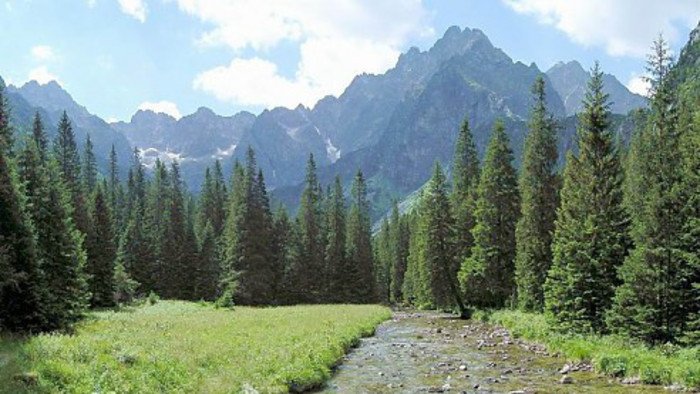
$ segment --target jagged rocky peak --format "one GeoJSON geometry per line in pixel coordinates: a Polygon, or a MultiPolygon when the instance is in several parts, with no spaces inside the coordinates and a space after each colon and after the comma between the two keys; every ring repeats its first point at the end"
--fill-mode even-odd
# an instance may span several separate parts
{"type": "Polygon", "coordinates": [[[132,124],[145,124],[155,122],[164,122],[162,121],[171,122],[176,122],[175,118],[165,113],[152,111],[153,110],[144,110],[140,109],[132,116],[131,121],[132,124]]]}
{"type": "Polygon", "coordinates": [[[17,90],[25,99],[34,105],[45,109],[49,111],[61,111],[65,110],[74,115],[78,114],[83,115],[87,115],[87,110],[75,102],[70,94],[61,87],[59,83],[55,81],[51,81],[45,84],[39,84],[37,81],[33,80],[27,82],[19,88],[17,90]]]}
{"type": "Polygon", "coordinates": [[[578,72],[588,73],[579,62],[574,60],[567,62],[559,61],[547,71],[547,73],[558,72],[573,72],[580,73],[578,72]]]}

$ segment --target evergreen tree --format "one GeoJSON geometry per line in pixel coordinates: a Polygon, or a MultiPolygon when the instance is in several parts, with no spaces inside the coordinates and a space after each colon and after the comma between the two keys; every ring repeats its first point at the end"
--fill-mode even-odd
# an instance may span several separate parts
{"type": "Polygon", "coordinates": [[[683,253],[683,258],[687,261],[684,279],[689,284],[690,290],[687,300],[688,306],[688,321],[683,340],[690,346],[700,346],[700,113],[696,97],[691,106],[686,104],[685,112],[689,115],[687,132],[684,136],[684,170],[682,190],[686,200],[683,208],[682,215],[685,220],[681,238],[683,253]]]}
{"type": "Polygon", "coordinates": [[[192,289],[189,277],[191,273],[189,269],[191,264],[196,261],[193,257],[197,247],[188,236],[188,222],[186,218],[186,209],[178,161],[173,161],[168,175],[169,183],[169,190],[165,192],[167,196],[168,216],[165,231],[166,235],[164,240],[163,257],[163,287],[161,295],[168,298],[192,299],[192,289]]]}
{"type": "Polygon", "coordinates": [[[80,158],[71,122],[64,110],[58,125],[58,133],[54,142],[54,155],[58,162],[64,184],[71,196],[71,204],[73,208],[73,221],[78,230],[85,234],[88,224],[88,218],[84,190],[80,181],[81,177],[81,167],[80,158]]]}
{"type": "Polygon", "coordinates": [[[211,301],[216,300],[217,290],[217,282],[219,275],[219,260],[217,239],[211,222],[207,222],[200,235],[200,240],[198,252],[199,264],[196,270],[194,290],[193,293],[195,299],[201,299],[211,301]]]}
{"type": "Polygon", "coordinates": [[[478,307],[503,307],[514,294],[515,227],[519,216],[519,198],[516,171],[512,164],[513,154],[502,121],[497,121],[494,127],[493,137],[487,149],[478,189],[477,209],[475,213],[476,225],[473,229],[474,244],[471,255],[462,265],[460,272],[460,280],[467,297],[467,304],[478,307]]]}
{"type": "Polygon", "coordinates": [[[455,259],[455,225],[447,189],[447,181],[440,164],[436,161],[432,177],[423,196],[425,200],[422,213],[423,219],[421,223],[424,227],[423,232],[426,238],[425,262],[427,278],[433,305],[442,309],[458,306],[461,316],[468,317],[470,313],[465,306],[458,288],[457,279],[458,263],[455,259]]]}
{"type": "Polygon", "coordinates": [[[98,172],[97,167],[96,160],[93,149],[93,144],[88,133],[84,149],[82,169],[83,173],[82,177],[84,189],[83,195],[87,196],[91,195],[97,183],[97,176],[98,172]]]}
{"type": "Polygon", "coordinates": [[[458,262],[463,262],[470,255],[474,242],[472,230],[475,225],[475,217],[479,171],[479,162],[475,142],[469,127],[468,119],[465,118],[460,128],[459,134],[457,139],[453,164],[453,179],[452,202],[455,214],[455,254],[458,262]]]}
{"type": "Polygon", "coordinates": [[[114,282],[116,250],[111,211],[108,204],[106,195],[107,185],[104,183],[99,185],[95,191],[90,211],[90,225],[85,242],[85,247],[87,254],[87,272],[90,276],[89,285],[91,296],[90,304],[94,307],[106,307],[114,304],[114,282]]]}
{"type": "Polygon", "coordinates": [[[349,270],[348,263],[346,256],[346,205],[341,181],[339,176],[336,176],[333,188],[328,195],[329,203],[326,224],[327,233],[325,258],[328,275],[328,280],[329,296],[327,301],[334,302],[341,302],[349,297],[350,290],[346,280],[346,276],[349,270]]]}
{"type": "Polygon", "coordinates": [[[283,304],[288,302],[286,295],[288,289],[285,286],[287,281],[285,280],[289,267],[291,267],[296,249],[294,242],[294,224],[290,220],[284,205],[279,205],[275,212],[272,230],[271,249],[273,273],[272,280],[272,291],[274,300],[276,304],[283,304]]]}
{"type": "Polygon", "coordinates": [[[48,143],[48,139],[46,135],[44,126],[40,115],[38,111],[35,114],[33,124],[33,138],[38,148],[40,155],[41,160],[44,161],[47,159],[48,143]]]}
{"type": "Polygon", "coordinates": [[[680,146],[681,136],[677,123],[675,88],[670,79],[672,62],[666,42],[661,38],[654,44],[654,52],[650,57],[648,70],[651,76],[651,112],[638,158],[645,165],[633,167],[644,172],[630,174],[631,182],[638,182],[646,188],[638,201],[640,209],[632,211],[632,234],[634,246],[619,272],[623,282],[615,294],[614,306],[609,316],[608,322],[611,330],[653,343],[662,343],[676,341],[684,334],[693,305],[692,298],[694,292],[688,273],[692,271],[692,263],[684,252],[684,228],[685,224],[683,187],[684,177],[683,162],[680,146]]]}
{"type": "Polygon", "coordinates": [[[578,157],[570,153],[567,160],[553,240],[553,261],[545,285],[545,306],[548,316],[558,327],[576,332],[599,332],[604,330],[604,314],[610,307],[617,280],[616,269],[626,256],[629,242],[627,234],[628,220],[622,201],[622,175],[618,157],[610,130],[610,117],[608,95],[604,93],[603,74],[596,62],[584,101],[584,111],[579,117],[578,141],[579,153],[578,157]]]}
{"type": "Polygon", "coordinates": [[[153,247],[154,256],[152,262],[141,262],[141,264],[148,264],[152,267],[146,267],[146,278],[136,277],[137,281],[146,286],[146,291],[154,291],[161,296],[169,292],[169,281],[174,273],[169,272],[168,252],[170,231],[171,186],[169,173],[164,163],[156,159],[153,177],[148,189],[147,204],[145,211],[147,222],[146,226],[147,236],[153,247]]]}
{"type": "Polygon", "coordinates": [[[391,265],[393,260],[392,255],[392,247],[391,240],[392,230],[390,226],[389,218],[385,217],[382,223],[379,233],[373,238],[374,242],[373,249],[375,253],[374,261],[375,265],[374,269],[376,277],[376,289],[379,302],[386,304],[391,301],[391,265]]]}
{"type": "MultiPolygon", "coordinates": [[[[155,248],[148,227],[149,220],[146,216],[146,191],[147,187],[145,179],[144,169],[140,159],[139,151],[135,148],[128,180],[127,206],[125,210],[125,227],[120,238],[116,265],[124,267],[126,276],[121,275],[120,280],[123,285],[122,291],[117,290],[117,295],[125,294],[129,284],[128,278],[133,278],[137,288],[144,295],[154,289],[154,272],[155,248]]],[[[115,286],[119,288],[116,277],[118,273],[115,267],[115,286]]]]}
{"type": "Polygon", "coordinates": [[[121,183],[119,177],[118,159],[115,147],[113,144],[110,151],[108,192],[107,190],[108,203],[112,216],[114,228],[113,233],[115,237],[115,243],[119,245],[119,240],[121,229],[123,229],[125,225],[124,210],[124,191],[121,183]]]}
{"type": "Polygon", "coordinates": [[[410,231],[409,247],[406,272],[402,286],[403,298],[405,302],[420,307],[432,306],[432,301],[428,286],[429,280],[426,269],[425,258],[425,253],[427,249],[427,238],[425,230],[427,226],[423,225],[424,217],[421,213],[426,210],[425,204],[427,200],[422,193],[419,198],[417,206],[408,219],[410,231]]]}
{"type": "Polygon", "coordinates": [[[41,263],[42,278],[40,283],[45,293],[42,299],[42,307],[44,311],[44,329],[63,329],[68,327],[82,316],[89,297],[85,272],[86,257],[82,247],[83,237],[74,227],[71,216],[70,196],[61,180],[58,164],[55,159],[51,159],[46,165],[42,163],[39,149],[33,140],[28,139],[19,158],[19,172],[20,178],[25,187],[29,214],[34,225],[37,244],[37,256],[41,263]]]}
{"type": "Polygon", "coordinates": [[[229,236],[227,243],[227,265],[236,273],[237,283],[235,297],[238,303],[247,304],[269,304],[274,301],[272,279],[275,275],[274,270],[272,250],[270,243],[272,231],[272,220],[266,188],[262,172],[258,170],[253,150],[249,148],[247,154],[247,160],[246,167],[239,181],[241,185],[235,185],[236,191],[234,197],[235,206],[230,213],[229,236]]]}
{"type": "Polygon", "coordinates": [[[347,221],[347,256],[349,268],[347,279],[352,287],[352,293],[347,301],[357,303],[372,303],[376,298],[374,284],[373,259],[369,203],[367,199],[367,189],[363,174],[358,170],[352,185],[352,202],[347,221]]]}
{"type": "Polygon", "coordinates": [[[323,272],[324,262],[324,252],[322,234],[321,197],[320,186],[317,179],[315,161],[311,153],[306,168],[306,185],[301,198],[301,205],[298,211],[297,219],[299,234],[299,245],[298,257],[291,269],[290,277],[293,294],[291,296],[295,302],[307,303],[320,301],[324,285],[319,273],[323,272]]]}
{"type": "Polygon", "coordinates": [[[45,310],[42,303],[45,297],[35,240],[30,218],[26,212],[24,199],[20,191],[11,154],[12,130],[9,121],[10,115],[4,92],[4,88],[0,83],[0,219],[0,280],[0,329],[11,331],[39,331],[45,328],[46,322],[44,318],[45,310]]]}
{"type": "Polygon", "coordinates": [[[237,287],[238,273],[236,265],[240,254],[240,245],[243,241],[242,237],[243,221],[244,216],[246,192],[245,181],[245,170],[238,160],[236,160],[231,177],[231,192],[229,196],[227,218],[223,234],[224,241],[222,249],[222,271],[219,280],[219,293],[220,297],[219,301],[227,303],[232,300],[237,287]]]}
{"type": "Polygon", "coordinates": [[[226,217],[226,212],[225,205],[227,198],[227,192],[226,185],[224,181],[223,173],[220,160],[215,160],[214,169],[212,173],[213,189],[213,199],[211,216],[214,233],[217,237],[221,234],[226,217]]]}
{"type": "Polygon", "coordinates": [[[391,275],[390,288],[391,297],[390,301],[395,303],[403,301],[403,284],[407,266],[409,243],[409,236],[408,223],[405,217],[400,216],[398,204],[394,202],[391,215],[390,227],[391,229],[390,240],[392,249],[391,254],[392,262],[391,260],[390,275],[391,275]]]}
{"type": "Polygon", "coordinates": [[[519,308],[528,311],[541,311],[544,306],[543,286],[552,260],[551,244],[558,203],[558,177],[556,171],[557,154],[556,125],[551,115],[547,112],[544,80],[539,76],[533,87],[534,102],[528,127],[530,131],[525,140],[524,154],[519,183],[519,188],[522,200],[521,207],[521,216],[516,227],[516,248],[515,275],[519,308]]]}

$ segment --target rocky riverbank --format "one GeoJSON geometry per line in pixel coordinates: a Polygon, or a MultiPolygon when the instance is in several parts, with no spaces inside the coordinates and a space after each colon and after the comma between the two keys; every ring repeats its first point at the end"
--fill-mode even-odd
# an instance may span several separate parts
{"type": "Polygon", "coordinates": [[[544,346],[513,338],[505,329],[473,320],[469,321],[456,319],[448,315],[428,312],[401,312],[394,313],[393,318],[380,326],[374,337],[363,339],[360,345],[345,356],[334,377],[324,386],[323,391],[348,393],[443,392],[548,393],[552,392],[599,393],[638,393],[667,392],[661,387],[639,385],[632,381],[623,382],[597,375],[589,364],[569,364],[557,355],[548,353],[544,346]]]}

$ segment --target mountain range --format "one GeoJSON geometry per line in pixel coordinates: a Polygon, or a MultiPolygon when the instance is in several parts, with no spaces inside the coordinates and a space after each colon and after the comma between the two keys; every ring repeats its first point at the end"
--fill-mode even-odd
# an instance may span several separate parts
{"type": "MultiPolygon", "coordinates": [[[[296,206],[309,152],[314,155],[322,183],[330,182],[337,173],[348,184],[359,167],[369,180],[370,197],[378,214],[393,200],[404,198],[426,182],[435,159],[449,164],[459,125],[466,115],[469,120],[479,151],[484,152],[494,120],[503,118],[517,159],[521,156],[531,98],[530,89],[538,75],[545,79],[548,108],[561,123],[560,144],[562,150],[572,148],[576,125],[575,116],[579,112],[589,73],[576,61],[558,63],[544,73],[535,64],[527,65],[513,60],[499,48],[494,47],[486,35],[478,29],[452,27],[427,51],[413,47],[401,55],[393,68],[380,75],[357,75],[341,95],[324,97],[312,107],[280,108],[265,110],[257,115],[243,111],[232,116],[221,116],[204,107],[178,120],[166,114],[138,110],[129,121],[109,124],[77,103],[55,81],[42,85],[32,81],[20,87],[9,86],[7,91],[15,125],[21,130],[29,130],[35,112],[39,111],[46,121],[49,134],[53,136],[59,116],[65,110],[74,122],[78,143],[83,144],[88,133],[94,142],[99,168],[106,170],[110,147],[115,145],[123,172],[128,165],[132,148],[139,147],[146,166],[152,166],[156,158],[169,162],[177,158],[186,184],[192,191],[198,191],[206,167],[219,158],[228,173],[236,159],[243,159],[248,146],[253,148],[275,198],[292,207],[296,206]]],[[[632,93],[612,75],[606,75],[606,89],[611,98],[617,132],[626,137],[634,120],[624,114],[647,105],[645,98],[632,93]]]]}

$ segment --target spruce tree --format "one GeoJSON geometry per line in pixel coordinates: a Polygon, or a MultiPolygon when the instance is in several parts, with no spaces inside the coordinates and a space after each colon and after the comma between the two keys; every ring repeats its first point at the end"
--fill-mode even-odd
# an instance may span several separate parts
{"type": "Polygon", "coordinates": [[[35,114],[33,123],[32,132],[33,138],[36,144],[39,151],[41,160],[44,161],[47,159],[48,145],[48,139],[46,135],[44,126],[40,115],[38,111],[35,114]]]}
{"type": "Polygon", "coordinates": [[[376,301],[375,285],[373,267],[374,267],[371,237],[371,229],[369,205],[367,198],[367,187],[362,173],[359,169],[353,181],[351,192],[352,200],[347,222],[347,256],[349,268],[347,279],[352,289],[350,297],[347,301],[357,303],[370,303],[376,301]]]}
{"type": "Polygon", "coordinates": [[[333,188],[328,195],[330,201],[327,212],[327,221],[326,225],[327,233],[325,258],[328,275],[328,287],[329,289],[327,301],[334,302],[341,302],[349,297],[350,290],[346,278],[349,269],[346,257],[346,205],[341,181],[339,176],[336,176],[333,188]]]}
{"type": "Polygon", "coordinates": [[[0,219],[0,280],[0,329],[14,332],[21,331],[36,332],[46,328],[45,311],[43,303],[46,296],[38,259],[33,229],[30,218],[25,209],[25,201],[19,187],[11,154],[12,130],[9,122],[10,114],[4,94],[4,88],[0,84],[0,219]]]}
{"type": "Polygon", "coordinates": [[[151,265],[148,270],[147,278],[135,278],[141,283],[148,286],[148,291],[154,291],[160,295],[169,294],[170,280],[174,273],[169,272],[168,254],[170,230],[171,186],[169,173],[165,164],[156,158],[153,178],[149,185],[145,212],[147,221],[146,226],[147,235],[153,246],[154,257],[152,261],[141,263],[151,265]]]}
{"type": "MultiPolygon", "coordinates": [[[[119,246],[116,265],[124,267],[126,276],[119,277],[125,286],[130,283],[127,279],[131,278],[137,283],[135,291],[146,294],[154,289],[154,271],[155,249],[148,227],[150,220],[146,215],[146,192],[147,188],[143,165],[140,160],[139,150],[135,148],[129,173],[125,214],[125,226],[119,239],[119,246]]],[[[115,280],[118,273],[115,267],[115,280]]]]}
{"type": "Polygon", "coordinates": [[[284,304],[288,302],[286,296],[286,281],[285,279],[296,249],[292,242],[294,229],[293,224],[290,220],[285,206],[280,204],[276,210],[273,219],[273,225],[271,237],[271,250],[273,273],[271,280],[271,284],[274,302],[276,304],[284,304]]]}
{"type": "Polygon", "coordinates": [[[684,252],[684,228],[685,224],[683,187],[684,178],[692,174],[684,174],[680,143],[681,135],[677,122],[675,89],[670,78],[672,62],[666,42],[661,38],[655,42],[654,51],[649,60],[648,70],[651,76],[651,111],[643,140],[646,144],[637,157],[645,165],[633,167],[644,172],[630,174],[631,179],[644,185],[644,191],[639,201],[641,209],[632,212],[632,234],[634,246],[619,272],[623,282],[615,294],[614,306],[609,315],[608,322],[611,330],[653,343],[677,342],[685,332],[693,304],[692,299],[694,291],[688,273],[692,271],[692,263],[684,252]]]}
{"type": "Polygon", "coordinates": [[[40,283],[45,293],[41,303],[44,310],[45,329],[62,329],[67,328],[81,317],[87,304],[89,296],[85,271],[86,257],[83,247],[83,236],[74,226],[71,216],[70,196],[61,179],[58,163],[52,158],[45,165],[41,160],[39,149],[33,140],[27,140],[19,158],[19,172],[20,178],[25,187],[29,214],[33,223],[37,242],[37,256],[41,263],[42,279],[40,283]]]}
{"type": "Polygon", "coordinates": [[[249,148],[247,154],[247,161],[245,169],[237,181],[241,185],[234,185],[235,190],[233,206],[229,216],[231,220],[227,226],[229,230],[229,238],[227,242],[227,264],[236,275],[237,283],[235,294],[236,302],[244,304],[271,304],[274,300],[272,281],[274,274],[274,265],[272,250],[270,243],[272,231],[272,220],[266,188],[262,172],[258,170],[253,150],[249,148]]]}
{"type": "Polygon", "coordinates": [[[382,223],[380,231],[373,239],[374,243],[373,248],[375,255],[374,259],[375,265],[374,269],[376,277],[375,281],[378,300],[381,303],[388,304],[391,300],[391,265],[393,260],[392,255],[391,235],[392,231],[390,225],[389,218],[385,217],[382,223]]]}
{"type": "Polygon", "coordinates": [[[455,217],[455,242],[456,248],[455,253],[457,261],[461,264],[470,255],[474,240],[472,234],[472,230],[475,225],[475,218],[474,214],[476,209],[477,191],[479,176],[479,160],[474,139],[469,127],[468,119],[465,118],[460,128],[456,144],[453,166],[453,180],[452,201],[455,217]]]}
{"type": "Polygon", "coordinates": [[[95,155],[93,149],[93,144],[88,133],[84,149],[82,169],[83,173],[82,175],[83,187],[84,187],[83,196],[87,197],[91,195],[96,186],[98,173],[95,155]]]}
{"type": "Polygon", "coordinates": [[[529,132],[525,140],[524,154],[519,184],[521,199],[521,216],[516,227],[516,245],[515,278],[517,286],[518,307],[526,311],[541,311],[544,306],[543,286],[552,260],[551,244],[558,203],[558,176],[556,172],[557,150],[556,125],[551,115],[547,111],[544,78],[538,77],[533,87],[534,102],[528,126],[529,132]]]}
{"type": "Polygon", "coordinates": [[[113,144],[111,147],[109,161],[109,172],[107,196],[108,198],[108,203],[112,217],[112,221],[114,226],[113,233],[115,237],[115,243],[119,245],[119,237],[121,236],[121,232],[125,225],[124,198],[124,190],[119,177],[118,159],[115,147],[113,144]]]}
{"type": "Polygon", "coordinates": [[[427,200],[424,196],[424,190],[418,199],[418,203],[413,212],[408,218],[410,231],[409,248],[406,273],[402,287],[403,298],[406,303],[420,307],[425,307],[432,306],[432,298],[429,289],[429,279],[426,268],[425,258],[427,247],[427,239],[424,222],[425,218],[422,214],[426,209],[425,205],[427,200]]]}
{"type": "Polygon", "coordinates": [[[106,195],[107,185],[105,181],[96,188],[90,209],[90,218],[89,227],[85,242],[85,248],[87,255],[87,272],[89,276],[89,288],[91,295],[90,305],[94,307],[106,307],[114,304],[114,279],[116,255],[116,249],[111,212],[106,195]]]}
{"type": "Polygon", "coordinates": [[[575,332],[604,332],[604,316],[611,304],[615,287],[619,282],[615,271],[628,253],[628,217],[623,207],[622,194],[622,172],[610,127],[610,116],[608,96],[604,91],[602,71],[597,63],[592,70],[584,103],[584,111],[579,117],[578,141],[579,155],[568,154],[553,240],[553,261],[545,283],[545,306],[548,317],[557,327],[575,332]]]}
{"type": "Polygon", "coordinates": [[[392,250],[391,254],[392,260],[390,269],[391,275],[390,289],[391,297],[391,302],[398,303],[403,301],[403,285],[407,267],[407,263],[409,248],[409,236],[408,222],[406,216],[401,216],[399,212],[398,203],[394,202],[391,215],[391,230],[390,239],[392,250]]]}
{"type": "Polygon", "coordinates": [[[193,272],[195,281],[193,292],[193,299],[200,299],[210,301],[215,300],[217,295],[217,282],[219,275],[219,253],[217,239],[211,222],[207,222],[203,230],[201,230],[198,252],[198,266],[195,272],[193,272]]]}
{"type": "Polygon", "coordinates": [[[226,303],[232,301],[236,290],[239,275],[236,266],[240,253],[240,245],[243,241],[242,234],[245,205],[246,192],[245,181],[245,170],[238,160],[236,160],[231,177],[231,191],[227,205],[227,218],[223,232],[222,260],[222,270],[219,279],[219,301],[226,303]]]}
{"type": "Polygon", "coordinates": [[[71,199],[73,222],[78,230],[85,234],[88,226],[88,221],[86,197],[81,179],[82,172],[80,158],[71,122],[64,110],[58,125],[58,133],[54,141],[54,156],[58,162],[64,184],[69,192],[71,199]]]}
{"type": "Polygon", "coordinates": [[[436,161],[432,177],[423,198],[425,198],[422,225],[424,226],[423,231],[426,237],[425,264],[429,281],[428,285],[434,307],[444,309],[457,306],[462,317],[469,317],[471,312],[464,306],[457,282],[458,263],[455,259],[455,224],[448,194],[446,178],[438,161],[436,161]]]}
{"type": "Polygon", "coordinates": [[[470,257],[463,263],[459,274],[462,287],[466,294],[466,302],[470,305],[478,307],[503,307],[514,295],[515,226],[519,216],[519,199],[516,170],[513,166],[513,153],[502,122],[498,120],[494,127],[493,136],[487,150],[479,183],[476,213],[476,225],[473,229],[474,245],[470,257]]]}
{"type": "Polygon", "coordinates": [[[194,255],[197,247],[188,236],[188,222],[186,216],[185,200],[178,162],[173,160],[168,176],[170,189],[166,191],[167,197],[168,215],[165,233],[163,256],[163,287],[162,296],[170,298],[191,299],[192,295],[192,284],[188,277],[191,273],[188,266],[195,262],[194,255]]]}
{"type": "Polygon", "coordinates": [[[319,274],[323,272],[324,262],[324,252],[322,235],[321,192],[316,173],[316,164],[311,153],[306,168],[306,185],[301,198],[301,203],[297,216],[299,235],[299,245],[298,257],[291,269],[290,279],[293,292],[292,296],[295,302],[307,303],[320,301],[324,285],[319,274]]]}
{"type": "Polygon", "coordinates": [[[687,298],[688,306],[688,323],[682,340],[690,346],[700,346],[700,113],[697,109],[697,102],[693,102],[693,106],[686,106],[685,112],[689,114],[688,128],[683,140],[684,152],[684,172],[682,190],[686,199],[682,213],[685,220],[681,237],[683,255],[687,262],[684,278],[690,286],[690,291],[687,298]]]}

